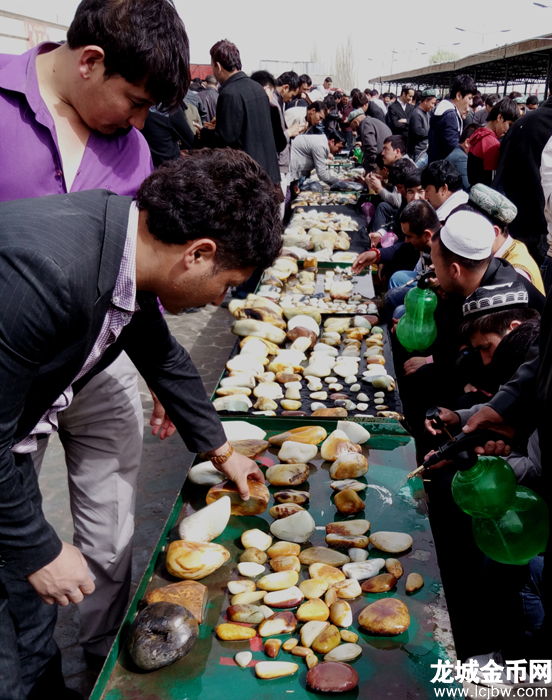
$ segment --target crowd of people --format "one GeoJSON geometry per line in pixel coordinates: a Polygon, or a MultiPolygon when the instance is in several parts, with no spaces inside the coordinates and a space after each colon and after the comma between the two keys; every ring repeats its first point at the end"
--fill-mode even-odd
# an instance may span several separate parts
{"type": "MultiPolygon", "coordinates": [[[[222,301],[230,287],[245,295],[279,253],[290,204],[308,177],[333,187],[339,179],[328,165],[339,154],[359,159],[363,172],[355,184],[377,204],[367,209],[364,249],[352,266],[355,274],[371,266],[382,298],[407,425],[415,437],[420,463],[443,435],[426,413],[434,405],[450,431],[492,427],[498,436],[478,449],[508,459],[518,480],[550,499],[546,430],[552,398],[550,334],[552,311],[545,303],[552,281],[552,98],[540,104],[535,96],[481,94],[470,75],[456,75],[447,94],[405,85],[398,96],[373,89],[341,91],[328,75],[317,87],[308,75],[243,72],[238,46],[224,39],[211,46],[211,74],[190,80],[188,35],[170,0],[82,0],[63,44],[43,43],[20,56],[0,55],[0,218],[2,301],[0,316],[0,482],[0,700],[79,697],[65,687],[53,634],[57,604],[80,603],[80,642],[91,666],[101,664],[124,617],[129,591],[136,480],[141,458],[143,422],[136,370],[146,379],[154,397],[153,433],[165,439],[178,430],[192,452],[204,452],[248,498],[247,478],[264,479],[256,463],[233,452],[187,352],[171,336],[163,315],[222,301]],[[38,476],[51,432],[58,430],[65,451],[75,532],[74,545],[62,542],[43,516],[38,476]],[[395,331],[408,293],[426,272],[438,297],[435,341],[424,352],[409,353],[399,344],[395,331]]],[[[496,567],[475,548],[469,520],[452,502],[450,483],[455,467],[444,465],[426,477],[429,510],[458,656],[499,665],[504,684],[513,683],[505,659],[550,659],[544,552],[525,567],[496,567]],[[466,586],[466,570],[477,585],[466,586]]]]}

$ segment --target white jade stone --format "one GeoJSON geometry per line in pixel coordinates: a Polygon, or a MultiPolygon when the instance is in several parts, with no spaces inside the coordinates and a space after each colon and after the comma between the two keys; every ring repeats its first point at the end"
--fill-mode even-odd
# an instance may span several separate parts
{"type": "Polygon", "coordinates": [[[179,528],[179,535],[181,539],[197,542],[210,542],[221,534],[227,526],[230,516],[231,504],[229,496],[224,496],[181,521],[179,528]]]}
{"type": "Polygon", "coordinates": [[[270,530],[273,535],[279,539],[296,543],[304,543],[308,541],[315,529],[315,522],[311,515],[306,511],[300,511],[288,517],[274,521],[270,526],[270,530]]]}
{"type": "Polygon", "coordinates": [[[307,444],[290,441],[285,441],[282,445],[280,450],[278,453],[278,458],[281,462],[288,463],[306,463],[317,455],[318,449],[316,445],[307,444]]]}
{"type": "Polygon", "coordinates": [[[376,558],[378,559],[372,559],[362,562],[351,563],[343,565],[342,569],[348,578],[359,580],[362,580],[370,578],[378,574],[380,570],[385,566],[385,559],[376,558]]]}
{"type": "Polygon", "coordinates": [[[348,555],[351,559],[352,562],[361,562],[366,561],[368,557],[368,553],[366,550],[357,548],[350,548],[348,551],[348,555]]]}
{"type": "Polygon", "coordinates": [[[393,553],[397,553],[405,551],[411,547],[413,542],[412,537],[405,533],[397,532],[382,531],[371,534],[370,541],[373,546],[383,551],[393,553]]]}
{"type": "Polygon", "coordinates": [[[220,471],[216,469],[210,461],[203,462],[196,465],[191,468],[188,473],[188,477],[192,483],[203,485],[215,485],[225,480],[225,476],[220,471]]]}
{"type": "Polygon", "coordinates": [[[300,635],[301,641],[301,645],[307,648],[310,648],[315,639],[326,629],[330,626],[330,623],[326,621],[319,621],[313,620],[305,623],[301,629],[300,635]]]}
{"type": "Polygon", "coordinates": [[[370,433],[360,424],[349,421],[338,421],[337,429],[343,431],[351,441],[357,444],[363,444],[370,439],[370,433]]]}
{"type": "Polygon", "coordinates": [[[248,651],[241,651],[236,654],[234,658],[236,662],[240,667],[244,668],[248,666],[252,659],[252,652],[248,651]]]}
{"type": "Polygon", "coordinates": [[[242,576],[256,577],[264,573],[267,568],[263,565],[252,562],[240,562],[237,567],[239,572],[242,576]]]}
{"type": "Polygon", "coordinates": [[[344,643],[336,647],[324,656],[324,661],[327,662],[333,661],[334,662],[347,662],[356,658],[362,654],[362,650],[361,646],[355,643],[344,643]]]}
{"type": "Polygon", "coordinates": [[[230,421],[221,423],[228,441],[236,441],[250,439],[264,439],[266,435],[266,431],[245,421],[230,421]]]}
{"type": "Polygon", "coordinates": [[[244,532],[241,536],[241,542],[245,549],[255,547],[262,551],[266,551],[271,546],[273,539],[271,536],[259,529],[252,529],[244,532]]]}

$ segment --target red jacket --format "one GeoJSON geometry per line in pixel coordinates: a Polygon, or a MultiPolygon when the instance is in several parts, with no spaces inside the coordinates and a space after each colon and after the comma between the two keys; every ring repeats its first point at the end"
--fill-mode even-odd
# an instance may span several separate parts
{"type": "Polygon", "coordinates": [[[493,131],[485,127],[481,127],[476,130],[470,138],[470,152],[483,160],[483,166],[485,170],[495,171],[498,165],[500,142],[493,131]]]}

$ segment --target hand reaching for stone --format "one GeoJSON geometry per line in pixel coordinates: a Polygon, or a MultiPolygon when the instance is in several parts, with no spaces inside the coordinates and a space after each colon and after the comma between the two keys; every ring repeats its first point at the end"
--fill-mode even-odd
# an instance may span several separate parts
{"type": "MultiPolygon", "coordinates": [[[[225,463],[217,468],[236,484],[242,500],[247,501],[249,498],[249,492],[248,479],[252,479],[264,484],[265,482],[264,475],[256,463],[252,460],[234,451],[233,453],[225,463]]],[[[216,452],[224,453],[224,445],[216,452]]],[[[228,443],[226,443],[226,449],[228,449],[228,443]]]]}

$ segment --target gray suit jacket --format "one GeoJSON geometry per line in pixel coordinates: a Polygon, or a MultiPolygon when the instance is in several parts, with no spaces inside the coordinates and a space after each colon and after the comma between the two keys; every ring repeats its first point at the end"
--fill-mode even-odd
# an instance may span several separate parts
{"type": "MultiPolygon", "coordinates": [[[[54,560],[61,548],[60,541],[45,520],[42,512],[26,495],[10,448],[26,437],[60,394],[71,384],[91,352],[108,309],[121,262],[126,236],[129,209],[132,199],[101,190],[0,203],[0,554],[7,566],[23,577],[54,560]]],[[[225,436],[220,421],[206,394],[200,377],[187,352],[171,335],[158,307],[155,294],[140,292],[137,298],[140,309],[92,371],[73,386],[76,392],[93,376],[110,364],[121,351],[126,351],[144,378],[160,398],[190,450],[202,452],[224,444],[225,436]]]]}

